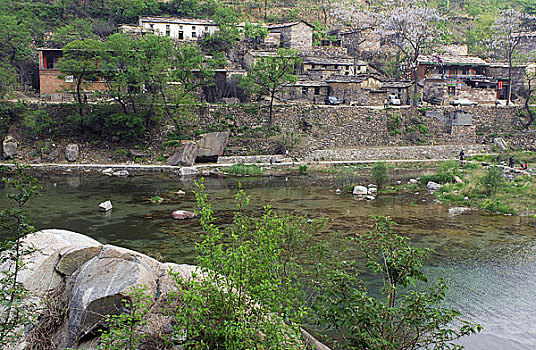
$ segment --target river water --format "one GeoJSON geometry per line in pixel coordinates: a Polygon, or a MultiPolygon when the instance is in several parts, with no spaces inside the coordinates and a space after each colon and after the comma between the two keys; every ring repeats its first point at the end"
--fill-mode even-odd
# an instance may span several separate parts
{"type": "MultiPolygon", "coordinates": [[[[498,215],[468,210],[437,203],[434,196],[427,193],[395,195],[383,195],[373,201],[359,201],[349,194],[335,194],[335,188],[341,188],[348,178],[308,176],[248,178],[207,178],[205,182],[219,223],[229,222],[238,181],[251,197],[250,213],[260,212],[266,204],[276,209],[312,217],[328,217],[327,229],[348,234],[367,231],[372,223],[371,215],[390,215],[399,225],[399,232],[409,236],[416,245],[435,249],[435,253],[427,263],[427,271],[430,277],[442,276],[449,286],[446,303],[462,312],[466,319],[484,325],[484,332],[461,341],[469,349],[536,349],[536,219],[498,215]]],[[[128,247],[167,261],[192,264],[194,245],[199,239],[198,220],[176,221],[170,216],[173,209],[194,210],[193,180],[183,180],[170,176],[147,176],[122,179],[99,176],[67,176],[41,176],[40,183],[44,187],[42,194],[29,202],[28,208],[37,228],[62,228],[86,234],[102,242],[128,247]],[[114,207],[110,213],[99,213],[97,204],[110,199],[114,207]],[[156,195],[162,196],[165,200],[161,205],[152,204],[148,199],[156,195]],[[185,197],[172,194],[180,189],[187,191],[185,197]]],[[[404,181],[418,174],[403,170],[391,175],[404,181]]],[[[368,179],[357,174],[353,180],[366,184],[368,179]]],[[[7,203],[2,194],[0,206],[4,207],[7,203]]]]}

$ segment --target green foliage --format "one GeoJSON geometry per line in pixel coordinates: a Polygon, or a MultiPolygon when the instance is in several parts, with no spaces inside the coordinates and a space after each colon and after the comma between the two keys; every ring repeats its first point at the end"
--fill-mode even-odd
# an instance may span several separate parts
{"type": "Polygon", "coordinates": [[[371,173],[372,175],[372,180],[377,186],[378,190],[382,189],[385,184],[389,181],[389,176],[387,167],[385,162],[377,162],[372,165],[371,173]]]}
{"type": "Polygon", "coordinates": [[[129,298],[124,300],[126,311],[118,315],[111,315],[107,317],[107,322],[109,326],[109,330],[103,332],[100,338],[99,350],[136,350],[140,349],[146,335],[139,331],[141,327],[145,326],[148,322],[146,317],[151,303],[151,296],[147,294],[147,289],[144,285],[132,289],[129,293],[129,298]]]}
{"type": "Polygon", "coordinates": [[[17,87],[17,79],[18,75],[14,67],[9,64],[5,62],[0,62],[0,99],[10,95],[17,87]]]}
{"type": "Polygon", "coordinates": [[[389,134],[392,136],[400,135],[401,133],[400,127],[401,121],[399,114],[389,114],[388,118],[389,128],[389,134]]]}
{"type": "Polygon", "coordinates": [[[227,168],[223,171],[229,174],[241,175],[245,175],[256,176],[261,174],[262,170],[259,166],[254,164],[248,165],[240,163],[239,164],[235,164],[227,168]]]}
{"type": "Polygon", "coordinates": [[[436,174],[430,175],[422,175],[420,178],[421,183],[425,184],[430,181],[435,182],[440,184],[453,183],[455,182],[455,176],[460,175],[459,164],[456,160],[450,160],[444,162],[440,165],[436,174]]]}
{"type": "Polygon", "coordinates": [[[298,172],[301,174],[306,174],[308,169],[307,165],[300,165],[298,168],[298,172]]]}
{"type": "Polygon", "coordinates": [[[428,134],[428,128],[423,124],[418,124],[417,126],[420,133],[426,135],[428,134]]]}
{"type": "Polygon", "coordinates": [[[114,153],[115,156],[119,158],[124,158],[128,155],[128,151],[124,149],[117,149],[114,153]]]}
{"type": "Polygon", "coordinates": [[[302,267],[296,262],[300,248],[318,227],[318,223],[308,224],[306,217],[280,216],[267,207],[260,218],[247,217],[244,212],[250,200],[240,188],[236,196],[236,210],[229,231],[215,226],[213,214],[203,183],[197,183],[195,192],[201,225],[204,229],[203,240],[197,247],[197,262],[201,270],[192,280],[176,279],[180,289],[169,298],[176,306],[171,310],[175,317],[174,337],[181,338],[186,349],[301,349],[298,325],[304,314],[303,307],[295,302],[301,290],[293,283],[302,267]]]}
{"type": "Polygon", "coordinates": [[[478,204],[480,208],[490,212],[496,213],[507,214],[516,214],[516,211],[512,208],[498,200],[489,199],[485,199],[484,201],[478,204]]]}
{"type": "Polygon", "coordinates": [[[357,261],[346,261],[339,263],[339,269],[325,271],[325,278],[318,283],[322,287],[317,312],[323,322],[327,322],[344,334],[342,348],[359,349],[419,349],[423,348],[444,349],[460,348],[450,342],[461,337],[480,331],[481,327],[462,320],[459,312],[440,306],[445,297],[446,285],[442,280],[427,289],[416,288],[417,282],[426,282],[427,278],[422,270],[423,262],[430,250],[411,247],[409,239],[393,233],[395,223],[386,217],[377,217],[372,232],[358,236],[350,242],[337,240],[333,245],[333,249],[343,246],[348,247],[352,242],[365,260],[367,270],[384,278],[384,285],[379,298],[372,297],[365,284],[356,273],[359,265],[357,261]]]}
{"type": "Polygon", "coordinates": [[[270,97],[268,125],[272,125],[273,105],[276,93],[281,90],[284,86],[297,82],[296,69],[302,61],[298,56],[296,51],[288,49],[282,48],[274,56],[260,57],[254,62],[246,79],[249,83],[249,86],[255,86],[260,94],[266,94],[270,97]]]}
{"type": "Polygon", "coordinates": [[[155,204],[159,204],[163,202],[163,198],[157,195],[158,196],[154,196],[150,198],[151,203],[155,204]]]}
{"type": "Polygon", "coordinates": [[[23,257],[34,252],[31,248],[22,245],[23,238],[36,230],[31,224],[25,209],[25,205],[31,198],[39,193],[40,188],[37,183],[37,179],[27,174],[25,167],[16,164],[14,178],[3,177],[3,181],[9,190],[7,197],[13,203],[10,207],[3,209],[0,213],[0,227],[4,238],[0,242],[0,265],[7,264],[8,268],[0,272],[0,308],[2,312],[0,316],[0,345],[3,349],[6,344],[21,337],[24,324],[31,324],[32,312],[35,306],[26,300],[28,293],[19,280],[21,273],[25,267],[23,257]]]}
{"type": "Polygon", "coordinates": [[[244,34],[246,38],[257,39],[264,39],[268,34],[268,30],[267,28],[262,26],[262,24],[256,23],[246,22],[244,28],[244,34]]]}
{"type": "Polygon", "coordinates": [[[120,141],[124,142],[127,141],[135,141],[143,138],[145,131],[144,119],[142,115],[133,113],[115,113],[105,117],[102,131],[102,135],[110,138],[114,136],[118,137],[120,141]]]}
{"type": "Polygon", "coordinates": [[[62,27],[55,29],[53,37],[53,42],[57,47],[62,48],[66,45],[72,41],[78,40],[91,39],[97,39],[97,36],[93,32],[92,24],[88,19],[77,18],[72,21],[68,24],[62,27]]]}
{"type": "Polygon", "coordinates": [[[42,136],[46,134],[50,133],[54,130],[57,125],[46,110],[39,109],[37,110],[28,110],[23,114],[22,121],[23,125],[27,128],[31,130],[32,134],[36,136],[42,136]]]}
{"type": "Polygon", "coordinates": [[[485,175],[482,179],[482,183],[486,189],[488,195],[492,195],[496,193],[499,188],[504,181],[502,168],[494,166],[490,166],[487,170],[485,175]]]}

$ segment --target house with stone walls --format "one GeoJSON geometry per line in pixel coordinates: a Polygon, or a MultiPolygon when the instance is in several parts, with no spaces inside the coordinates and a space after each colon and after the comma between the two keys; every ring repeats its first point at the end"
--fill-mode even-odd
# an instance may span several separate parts
{"type": "Polygon", "coordinates": [[[461,98],[465,98],[480,103],[493,103],[498,97],[498,83],[497,79],[490,76],[490,64],[478,57],[474,56],[459,56],[441,55],[438,54],[434,55],[422,55],[418,57],[417,78],[419,83],[423,88],[423,97],[424,101],[429,102],[447,104],[451,100],[461,98]]]}
{"type": "Polygon", "coordinates": [[[278,99],[284,101],[288,100],[301,101],[309,103],[320,104],[324,103],[325,99],[330,95],[330,86],[325,82],[312,80],[307,76],[300,76],[295,84],[285,87],[278,95],[278,99]]]}
{"type": "Polygon", "coordinates": [[[318,79],[324,79],[332,75],[351,75],[366,74],[368,66],[366,62],[350,58],[328,57],[329,58],[307,56],[302,58],[303,62],[300,73],[309,75],[318,79]]]}
{"type": "Polygon", "coordinates": [[[386,90],[380,90],[383,83],[380,77],[372,74],[354,76],[350,75],[333,75],[324,80],[329,86],[329,94],[338,98],[342,103],[358,105],[381,105],[385,97],[386,90]]]}
{"type": "MultiPolygon", "coordinates": [[[[65,76],[60,73],[61,60],[63,55],[62,49],[41,48],[36,51],[38,51],[39,67],[39,89],[41,98],[56,101],[62,101],[71,97],[68,92],[73,89],[75,82],[73,76],[65,76]]],[[[99,81],[90,82],[84,86],[84,91],[101,91],[107,89],[104,81],[99,81]]]]}
{"type": "Polygon", "coordinates": [[[268,26],[268,30],[269,34],[267,40],[273,43],[279,42],[279,46],[300,50],[311,48],[313,44],[313,32],[314,26],[302,20],[302,21],[272,25],[268,26]]]}

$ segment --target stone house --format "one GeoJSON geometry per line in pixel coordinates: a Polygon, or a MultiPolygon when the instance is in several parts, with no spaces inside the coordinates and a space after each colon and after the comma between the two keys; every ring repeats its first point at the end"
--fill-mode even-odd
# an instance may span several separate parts
{"type": "Polygon", "coordinates": [[[213,34],[219,30],[218,26],[213,20],[176,18],[172,17],[139,17],[138,22],[138,26],[124,26],[120,27],[120,30],[127,33],[140,34],[150,33],[152,34],[166,36],[178,41],[196,41],[201,37],[213,34]]]}
{"type": "Polygon", "coordinates": [[[266,57],[272,57],[276,56],[277,52],[275,51],[264,51],[253,50],[246,52],[243,57],[243,64],[244,68],[248,70],[251,69],[252,65],[259,59],[266,57]]]}
{"type": "Polygon", "coordinates": [[[350,58],[332,58],[310,57],[304,57],[301,69],[301,73],[306,74],[323,79],[333,75],[352,75],[365,74],[367,71],[367,63],[363,61],[357,60],[350,58]]]}
{"type": "Polygon", "coordinates": [[[313,39],[313,32],[314,26],[302,20],[296,22],[273,25],[268,26],[269,35],[267,39],[271,42],[275,43],[279,42],[279,46],[295,49],[306,49],[312,47],[313,39]]]}
{"type": "Polygon", "coordinates": [[[478,57],[469,56],[430,55],[428,56],[423,55],[418,58],[417,78],[419,82],[423,87],[423,98],[427,103],[432,101],[446,103],[450,100],[461,98],[466,98],[481,103],[490,103],[495,101],[498,96],[498,83],[496,78],[490,76],[490,64],[478,57]]]}
{"type": "MultiPolygon", "coordinates": [[[[489,69],[489,76],[497,81],[497,99],[506,99],[507,95],[508,85],[508,67],[509,67],[507,63],[491,63],[489,69]]],[[[525,77],[524,77],[527,66],[516,66],[512,68],[512,98],[515,99],[517,95],[521,93],[525,88],[525,77]]]]}
{"type": "Polygon", "coordinates": [[[325,99],[330,95],[330,86],[326,82],[310,80],[307,76],[300,76],[299,80],[294,84],[290,86],[285,87],[278,95],[281,100],[301,100],[321,104],[319,103],[324,103],[325,99]]]}
{"type": "Polygon", "coordinates": [[[398,97],[403,105],[411,105],[411,98],[413,95],[413,86],[414,86],[413,82],[405,81],[390,81],[382,83],[380,90],[386,91],[390,95],[394,95],[398,97]]]}
{"type": "MultiPolygon", "coordinates": [[[[326,79],[325,82],[330,86],[330,96],[334,96],[344,103],[351,103],[359,105],[379,105],[375,94],[381,90],[382,82],[379,77],[370,74],[368,75],[360,75],[356,76],[344,75],[334,75],[326,79]]],[[[386,92],[385,89],[382,93],[386,92]]]]}
{"type": "MultiPolygon", "coordinates": [[[[75,82],[73,76],[64,76],[60,79],[61,76],[60,71],[61,59],[63,55],[62,49],[53,49],[44,48],[38,49],[39,65],[39,89],[41,97],[48,98],[55,100],[62,100],[66,97],[65,93],[73,88],[75,82]]],[[[84,86],[84,91],[94,91],[105,90],[106,86],[102,80],[91,82],[84,86]]]]}

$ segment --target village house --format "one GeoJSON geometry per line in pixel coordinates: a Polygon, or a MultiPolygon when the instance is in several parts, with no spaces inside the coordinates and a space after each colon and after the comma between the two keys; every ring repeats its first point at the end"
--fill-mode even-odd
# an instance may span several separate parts
{"type": "Polygon", "coordinates": [[[333,58],[311,57],[303,57],[303,64],[300,73],[307,74],[316,79],[324,79],[332,75],[352,75],[363,74],[367,72],[367,62],[355,60],[351,58],[333,58]]]}
{"type": "Polygon", "coordinates": [[[381,84],[380,90],[384,91],[389,95],[395,96],[400,100],[402,105],[411,105],[411,98],[413,94],[413,86],[414,86],[413,82],[405,81],[388,81],[381,84]]]}
{"type": "Polygon", "coordinates": [[[138,22],[138,26],[121,26],[120,28],[121,32],[141,35],[149,33],[157,35],[166,36],[178,41],[195,41],[204,36],[213,34],[219,30],[218,25],[211,20],[197,19],[191,19],[164,17],[139,17],[138,22]]]}
{"type": "MultiPolygon", "coordinates": [[[[506,63],[499,63],[491,63],[489,69],[489,76],[497,81],[497,99],[503,100],[507,99],[509,69],[509,65],[506,63]]],[[[527,67],[526,65],[518,65],[512,68],[512,99],[516,99],[517,95],[525,89],[525,71],[527,67]]]]}
{"type": "MultiPolygon", "coordinates": [[[[74,86],[74,77],[69,75],[63,77],[60,72],[61,59],[63,55],[62,49],[56,49],[43,48],[38,49],[39,65],[39,78],[40,96],[43,98],[47,98],[58,101],[67,98],[66,92],[71,90],[74,86]]],[[[105,90],[106,87],[103,81],[95,81],[87,84],[84,88],[85,91],[94,91],[105,90]]]]}
{"type": "Polygon", "coordinates": [[[266,41],[282,47],[286,47],[299,50],[304,49],[311,48],[313,43],[313,32],[314,26],[304,21],[298,21],[296,22],[272,25],[268,26],[269,35],[266,39],[266,41]]]}
{"type": "Polygon", "coordinates": [[[473,56],[456,56],[440,55],[422,55],[418,57],[417,78],[420,85],[421,83],[424,89],[423,97],[425,102],[440,103],[446,104],[450,100],[461,98],[466,98],[479,103],[487,103],[494,102],[498,96],[497,85],[497,80],[489,76],[490,65],[481,58],[473,56]]]}
{"type": "Polygon", "coordinates": [[[306,76],[300,76],[298,80],[295,84],[285,87],[278,95],[279,99],[284,100],[301,100],[314,103],[324,103],[325,99],[329,96],[330,92],[330,87],[326,82],[320,81],[315,81],[306,76]]]}
{"type": "Polygon", "coordinates": [[[378,77],[371,74],[354,76],[348,75],[334,75],[326,79],[325,82],[330,86],[330,96],[334,96],[343,103],[359,105],[381,105],[386,96],[385,94],[386,90],[381,90],[382,80],[378,77]]]}

